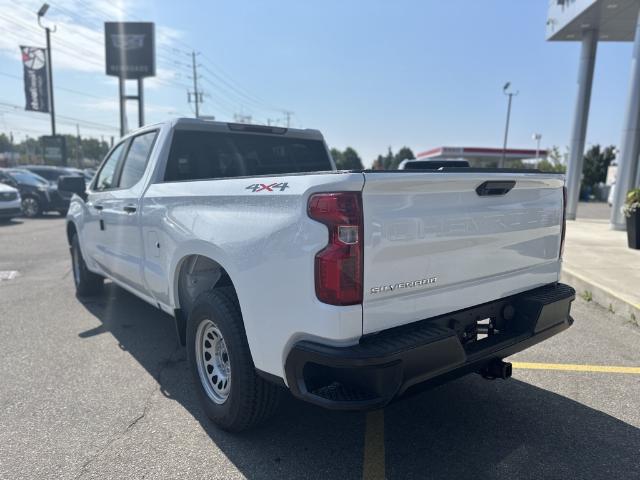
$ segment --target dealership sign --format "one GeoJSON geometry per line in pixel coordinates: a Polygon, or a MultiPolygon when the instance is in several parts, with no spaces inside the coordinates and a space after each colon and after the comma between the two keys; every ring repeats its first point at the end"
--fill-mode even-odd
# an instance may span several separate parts
{"type": "Polygon", "coordinates": [[[148,22],[105,22],[106,73],[108,75],[120,77],[126,79],[134,79],[155,76],[155,50],[154,23],[148,22]]]}
{"type": "Polygon", "coordinates": [[[47,76],[47,62],[46,49],[36,47],[20,46],[22,58],[24,77],[25,101],[25,109],[29,111],[45,112],[49,112],[49,100],[47,76]]]}
{"type": "Polygon", "coordinates": [[[41,139],[45,164],[54,165],[66,165],[66,140],[64,136],[42,136],[41,139]]]}

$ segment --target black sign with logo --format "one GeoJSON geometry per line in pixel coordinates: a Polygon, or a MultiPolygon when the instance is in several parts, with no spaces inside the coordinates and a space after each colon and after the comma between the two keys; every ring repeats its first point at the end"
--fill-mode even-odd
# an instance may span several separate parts
{"type": "Polygon", "coordinates": [[[121,77],[127,79],[135,79],[145,77],[155,76],[155,51],[154,24],[149,22],[105,22],[106,73],[108,75],[121,77]]]}
{"type": "Polygon", "coordinates": [[[44,163],[50,165],[66,165],[66,141],[65,137],[56,135],[57,136],[42,136],[41,139],[43,149],[44,163]]]}
{"type": "Polygon", "coordinates": [[[25,109],[30,111],[45,112],[49,112],[49,101],[47,75],[47,62],[46,49],[36,47],[20,46],[22,58],[24,75],[25,101],[25,109]]]}

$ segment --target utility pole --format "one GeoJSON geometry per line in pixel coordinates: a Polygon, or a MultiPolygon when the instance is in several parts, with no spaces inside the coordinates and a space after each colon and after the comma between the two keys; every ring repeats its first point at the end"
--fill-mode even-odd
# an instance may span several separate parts
{"type": "Polygon", "coordinates": [[[192,60],[193,82],[193,92],[188,92],[188,102],[191,103],[191,95],[193,95],[195,107],[195,114],[196,118],[199,118],[199,104],[203,102],[202,92],[198,92],[198,85],[197,81],[198,77],[197,73],[196,52],[192,50],[192,60]]]}
{"type": "Polygon", "coordinates": [[[510,120],[510,116],[512,101],[513,96],[517,96],[519,94],[519,90],[515,92],[509,91],[511,85],[508,81],[503,88],[503,92],[508,98],[508,105],[506,122],[504,139],[502,156],[498,166],[500,168],[504,168],[505,163],[506,159],[506,152],[510,120]]]}
{"type": "Polygon", "coordinates": [[[78,122],[77,124],[76,122],[77,140],[77,166],[82,169],[82,148],[80,131],[78,122]]]}
{"type": "Polygon", "coordinates": [[[17,162],[15,161],[14,154],[14,136],[12,131],[9,132],[10,151],[10,155],[9,166],[15,166],[17,162]]]}
{"type": "Polygon", "coordinates": [[[46,13],[49,7],[48,3],[44,3],[37,13],[38,17],[38,25],[45,30],[46,38],[47,66],[48,90],[50,107],[51,125],[52,136],[56,136],[55,114],[53,85],[52,74],[52,63],[51,48],[50,35],[51,31],[56,32],[56,26],[52,30],[47,26],[43,26],[41,20],[46,13]]]}
{"type": "Polygon", "coordinates": [[[290,126],[290,119],[291,115],[295,112],[289,111],[284,110],[283,113],[285,114],[286,120],[286,127],[289,128],[290,126]]]}

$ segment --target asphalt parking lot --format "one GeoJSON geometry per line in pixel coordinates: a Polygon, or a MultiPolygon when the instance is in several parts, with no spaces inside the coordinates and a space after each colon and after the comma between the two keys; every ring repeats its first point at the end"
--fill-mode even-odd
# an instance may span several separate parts
{"type": "Polygon", "coordinates": [[[102,296],[81,303],[74,294],[63,219],[55,216],[32,220],[18,220],[0,227],[0,272],[18,271],[0,282],[0,478],[343,478],[495,478],[640,478],[640,329],[620,316],[579,298],[573,305],[574,326],[567,331],[510,359],[516,366],[512,380],[485,381],[475,374],[399,401],[380,412],[361,414],[330,412],[287,398],[276,417],[259,429],[239,435],[226,434],[209,424],[198,404],[183,349],[177,347],[170,318],[110,283],[102,296]]]}

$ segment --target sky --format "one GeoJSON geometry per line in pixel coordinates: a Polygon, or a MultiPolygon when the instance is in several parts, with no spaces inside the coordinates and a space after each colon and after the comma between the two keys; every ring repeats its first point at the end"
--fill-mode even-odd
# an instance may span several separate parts
{"type": "MultiPolygon", "coordinates": [[[[513,100],[509,147],[536,148],[532,133],[542,134],[542,147],[568,146],[575,99],[580,44],[576,42],[545,42],[547,2],[542,0],[414,0],[370,0],[303,2],[296,0],[212,0],[152,1],[51,0],[45,20],[58,29],[52,35],[54,93],[59,132],[106,138],[118,134],[117,80],[104,74],[104,21],[151,21],[156,23],[157,78],[145,80],[146,121],[150,123],[178,116],[193,116],[193,106],[187,103],[187,88],[192,88],[191,51],[197,51],[199,85],[205,96],[200,112],[226,122],[236,114],[251,115],[253,122],[285,124],[285,111],[291,111],[291,126],[320,129],[331,148],[355,147],[367,165],[390,147],[395,151],[405,145],[417,152],[438,146],[502,147],[507,104],[501,88],[508,80],[519,93],[513,100]]],[[[51,133],[48,114],[25,112],[19,45],[44,46],[44,33],[36,23],[41,0],[0,1],[0,125],[0,132],[13,132],[15,140],[51,133]]],[[[631,43],[599,43],[586,145],[620,143],[632,55],[631,43]]],[[[127,106],[129,125],[137,126],[137,106],[132,102],[127,106]]],[[[128,94],[135,94],[135,82],[128,83],[128,94]]]]}

